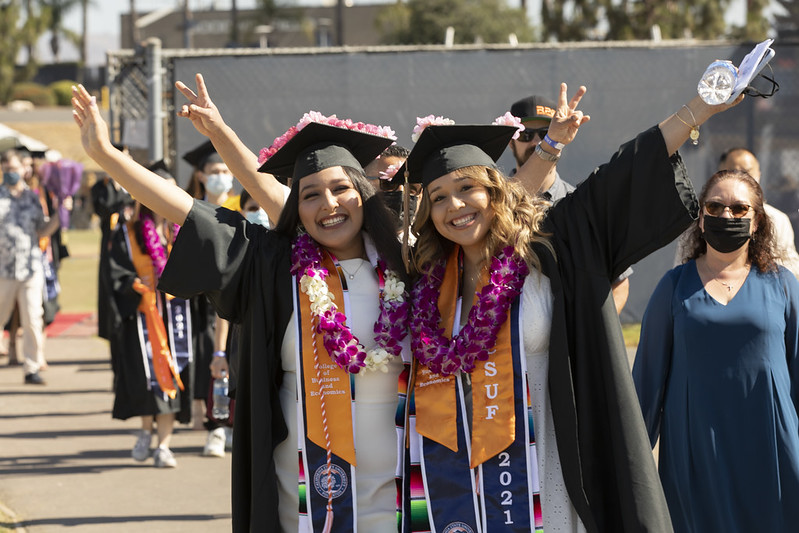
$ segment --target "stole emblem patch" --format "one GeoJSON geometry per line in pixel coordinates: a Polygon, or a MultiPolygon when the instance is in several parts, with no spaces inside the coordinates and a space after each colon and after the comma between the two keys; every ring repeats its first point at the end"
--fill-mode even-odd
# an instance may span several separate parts
{"type": "MultiPolygon", "coordinates": [[[[333,498],[338,498],[347,490],[348,484],[348,479],[344,469],[332,463],[330,475],[332,478],[332,494],[333,498]]],[[[327,465],[323,465],[316,470],[314,476],[314,485],[318,494],[324,498],[328,498],[328,484],[327,465]]]]}
{"type": "Polygon", "coordinates": [[[474,533],[473,529],[467,524],[463,522],[457,521],[449,524],[444,528],[442,533],[474,533]]]}

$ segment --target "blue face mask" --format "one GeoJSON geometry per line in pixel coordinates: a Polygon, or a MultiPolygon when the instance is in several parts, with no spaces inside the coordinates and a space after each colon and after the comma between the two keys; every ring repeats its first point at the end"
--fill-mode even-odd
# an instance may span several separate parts
{"type": "Polygon", "coordinates": [[[233,176],[229,174],[218,174],[208,174],[205,186],[208,193],[215,195],[219,195],[229,191],[233,185],[233,176]]]}
{"type": "Polygon", "coordinates": [[[14,186],[21,180],[21,175],[17,172],[10,171],[3,173],[3,183],[9,186],[14,186]]]}
{"type": "Polygon", "coordinates": [[[246,214],[246,220],[253,224],[258,224],[268,228],[270,228],[270,222],[268,216],[262,208],[257,211],[248,211],[246,214]]]}

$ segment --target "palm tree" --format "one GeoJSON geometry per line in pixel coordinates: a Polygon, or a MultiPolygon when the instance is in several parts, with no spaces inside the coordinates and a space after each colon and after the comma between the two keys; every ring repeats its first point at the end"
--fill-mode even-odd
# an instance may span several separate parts
{"type": "Polygon", "coordinates": [[[39,0],[40,4],[44,10],[49,11],[50,19],[49,30],[51,34],[50,45],[53,56],[56,63],[60,62],[61,40],[62,36],[75,43],[81,43],[81,36],[63,26],[64,16],[85,0],[39,0]]]}

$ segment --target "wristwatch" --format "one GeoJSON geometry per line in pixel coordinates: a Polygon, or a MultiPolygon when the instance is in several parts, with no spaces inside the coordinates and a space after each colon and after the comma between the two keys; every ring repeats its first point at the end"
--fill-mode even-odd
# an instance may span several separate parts
{"type": "Polygon", "coordinates": [[[553,162],[557,162],[560,158],[560,153],[556,154],[552,154],[542,149],[540,142],[535,148],[534,152],[537,156],[546,161],[553,162]]]}

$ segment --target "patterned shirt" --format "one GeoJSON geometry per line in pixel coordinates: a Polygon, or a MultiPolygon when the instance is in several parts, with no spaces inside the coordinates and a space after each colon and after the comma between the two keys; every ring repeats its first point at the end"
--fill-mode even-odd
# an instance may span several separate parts
{"type": "Polygon", "coordinates": [[[43,227],[46,223],[38,196],[31,190],[25,189],[19,197],[14,197],[6,186],[0,184],[0,277],[20,281],[28,280],[36,273],[42,271],[42,255],[39,245],[39,239],[37,231],[43,227]]]}

